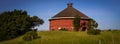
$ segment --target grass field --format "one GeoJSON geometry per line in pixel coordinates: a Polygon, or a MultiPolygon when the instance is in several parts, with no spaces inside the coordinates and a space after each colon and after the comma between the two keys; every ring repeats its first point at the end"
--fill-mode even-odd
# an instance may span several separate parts
{"type": "Polygon", "coordinates": [[[22,37],[24,36],[21,36],[17,38],[11,40],[0,42],[0,44],[120,44],[120,31],[113,32],[109,31],[105,32],[101,32],[101,34],[99,35],[89,35],[85,32],[75,32],[61,31],[41,31],[39,32],[38,33],[40,37],[41,35],[41,38],[36,39],[32,41],[28,41],[26,42],[22,40],[22,37]]]}

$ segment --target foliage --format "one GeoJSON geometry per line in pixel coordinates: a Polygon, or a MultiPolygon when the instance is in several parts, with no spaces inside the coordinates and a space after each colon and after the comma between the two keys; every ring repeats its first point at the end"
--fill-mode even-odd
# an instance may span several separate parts
{"type": "Polygon", "coordinates": [[[88,31],[87,34],[94,35],[96,35],[100,34],[101,31],[98,29],[92,29],[88,31]]]}
{"type": "Polygon", "coordinates": [[[34,25],[33,23],[33,28],[36,26],[42,25],[44,22],[43,20],[36,16],[32,16],[34,17],[31,17],[33,21],[34,25]]]}
{"type": "Polygon", "coordinates": [[[108,29],[108,31],[113,31],[110,29],[108,29]]]}
{"type": "Polygon", "coordinates": [[[40,19],[36,16],[38,20],[34,19],[33,18],[35,17],[30,17],[27,13],[26,11],[19,10],[15,10],[13,11],[6,11],[0,14],[0,39],[1,37],[0,41],[11,39],[24,34],[25,33],[32,30],[31,28],[37,25],[42,24],[44,23],[42,19],[40,19]],[[37,23],[37,24],[36,25],[36,23],[37,23]]]}
{"type": "Polygon", "coordinates": [[[69,29],[63,28],[61,28],[60,31],[67,31],[69,29]]]}
{"type": "Polygon", "coordinates": [[[98,23],[94,20],[92,19],[88,21],[88,32],[87,33],[89,34],[96,35],[100,34],[101,31],[95,28],[97,28],[98,27],[98,23]]]}
{"type": "Polygon", "coordinates": [[[79,31],[80,23],[80,16],[75,16],[74,21],[73,19],[73,24],[75,31],[79,31]]]}
{"type": "Polygon", "coordinates": [[[92,19],[88,21],[88,27],[89,31],[90,29],[94,29],[98,27],[98,23],[94,20],[92,19]]]}
{"type": "Polygon", "coordinates": [[[38,37],[38,35],[36,31],[31,31],[27,32],[23,37],[23,40],[26,41],[30,41],[34,39],[37,39],[38,37]]]}

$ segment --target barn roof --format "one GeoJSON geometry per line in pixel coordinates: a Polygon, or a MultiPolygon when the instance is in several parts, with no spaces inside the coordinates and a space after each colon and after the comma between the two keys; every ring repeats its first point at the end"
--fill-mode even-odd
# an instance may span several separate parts
{"type": "Polygon", "coordinates": [[[68,3],[68,7],[63,10],[51,18],[52,19],[67,18],[72,18],[79,15],[80,16],[82,17],[80,18],[86,19],[90,19],[90,18],[81,12],[74,8],[73,9],[72,3],[68,3]]]}

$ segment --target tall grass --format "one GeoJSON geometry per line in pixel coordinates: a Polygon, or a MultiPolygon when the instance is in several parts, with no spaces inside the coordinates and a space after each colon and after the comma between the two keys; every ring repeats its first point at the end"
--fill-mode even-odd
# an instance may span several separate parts
{"type": "Polygon", "coordinates": [[[85,32],[76,32],[62,31],[41,31],[37,33],[39,34],[37,35],[41,36],[41,38],[33,40],[34,41],[30,41],[26,42],[22,40],[22,36],[15,39],[2,42],[0,42],[0,44],[99,44],[99,42],[102,44],[120,44],[119,40],[120,42],[120,31],[118,32],[101,32],[101,34],[99,35],[89,35],[85,32]]]}

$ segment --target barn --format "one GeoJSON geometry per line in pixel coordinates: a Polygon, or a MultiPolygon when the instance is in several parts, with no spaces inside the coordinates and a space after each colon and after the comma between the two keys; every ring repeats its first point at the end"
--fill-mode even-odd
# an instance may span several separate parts
{"type": "Polygon", "coordinates": [[[86,15],[76,9],[72,6],[74,4],[70,2],[70,3],[67,4],[67,8],[66,8],[54,16],[49,19],[49,26],[50,30],[56,30],[57,31],[61,29],[61,28],[65,28],[69,31],[74,31],[73,20],[75,17],[75,16],[79,15],[81,19],[80,20],[80,25],[79,30],[82,31],[87,31],[88,29],[88,25],[87,27],[88,21],[92,18],[90,18],[86,15]]]}

